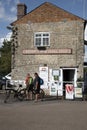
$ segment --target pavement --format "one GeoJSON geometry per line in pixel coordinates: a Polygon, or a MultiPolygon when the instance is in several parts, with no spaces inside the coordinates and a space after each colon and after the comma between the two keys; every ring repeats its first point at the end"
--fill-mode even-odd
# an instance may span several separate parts
{"type": "Polygon", "coordinates": [[[22,102],[15,100],[9,100],[9,102],[8,103],[4,103],[4,93],[0,93],[0,130],[87,130],[87,109],[87,101],[75,100],[74,101],[70,100],[52,99],[53,100],[44,99],[44,101],[39,101],[36,103],[33,101],[22,101],[22,102]]]}

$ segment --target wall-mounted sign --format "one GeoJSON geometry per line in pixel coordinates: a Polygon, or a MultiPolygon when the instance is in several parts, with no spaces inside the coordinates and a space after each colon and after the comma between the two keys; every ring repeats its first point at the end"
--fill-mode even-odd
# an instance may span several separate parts
{"type": "Polygon", "coordinates": [[[54,69],[52,73],[54,77],[55,76],[59,76],[59,70],[55,69],[54,69]]]}
{"type": "Polygon", "coordinates": [[[36,54],[40,54],[38,55],[43,54],[71,54],[72,53],[72,49],[67,48],[61,49],[63,48],[59,49],[55,49],[43,50],[32,50],[34,49],[28,50],[23,50],[22,54],[23,53],[24,55],[31,54],[29,55],[36,54]]]}
{"type": "Polygon", "coordinates": [[[48,82],[48,67],[46,67],[42,66],[44,67],[39,67],[39,74],[40,76],[43,80],[48,82]]]}

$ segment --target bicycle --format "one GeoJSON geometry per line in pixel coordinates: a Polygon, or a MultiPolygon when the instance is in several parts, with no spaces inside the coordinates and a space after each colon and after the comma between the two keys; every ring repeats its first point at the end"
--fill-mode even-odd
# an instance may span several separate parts
{"type": "MultiPolygon", "coordinates": [[[[26,94],[27,88],[23,88],[25,89],[21,89],[19,92],[21,97],[21,100],[24,100],[26,96],[26,94]]],[[[43,101],[45,94],[44,90],[40,88],[39,99],[41,99],[43,101]]],[[[34,100],[35,99],[36,91],[33,87],[33,90],[29,92],[32,92],[32,100],[34,100]]]]}
{"type": "MultiPolygon", "coordinates": [[[[22,85],[19,85],[18,89],[13,89],[17,86],[11,85],[9,83],[8,88],[7,90],[6,88],[6,96],[4,102],[4,103],[8,103],[7,102],[11,96],[12,94],[13,96],[13,97],[18,99],[20,101],[24,101],[22,100],[26,99],[26,94],[27,88],[22,88],[22,85]]],[[[44,89],[40,89],[40,92],[39,97],[42,101],[45,95],[44,91],[42,90],[44,89]]],[[[34,88],[33,88],[32,92],[31,90],[33,99],[32,100],[36,99],[35,98],[36,92],[34,88]]]]}
{"type": "Polygon", "coordinates": [[[23,96],[21,92],[22,89],[23,91],[22,85],[19,85],[17,89],[14,88],[18,86],[12,85],[9,84],[7,90],[6,88],[6,93],[4,101],[4,103],[8,103],[6,102],[10,99],[9,98],[13,96],[13,98],[15,98],[19,100],[20,101],[24,100],[23,99],[23,96]]]}

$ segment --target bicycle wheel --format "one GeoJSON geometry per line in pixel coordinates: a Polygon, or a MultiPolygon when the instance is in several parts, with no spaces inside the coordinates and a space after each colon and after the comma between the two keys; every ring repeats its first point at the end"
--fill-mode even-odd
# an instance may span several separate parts
{"type": "Polygon", "coordinates": [[[44,91],[42,90],[44,89],[40,89],[40,97],[42,101],[45,95],[44,91]]]}
{"type": "Polygon", "coordinates": [[[8,99],[9,99],[11,94],[11,90],[6,90],[5,99],[4,98],[4,103],[7,103],[8,99]]]}
{"type": "Polygon", "coordinates": [[[26,89],[23,89],[19,91],[18,94],[18,98],[21,102],[22,101],[26,98],[26,89]]]}

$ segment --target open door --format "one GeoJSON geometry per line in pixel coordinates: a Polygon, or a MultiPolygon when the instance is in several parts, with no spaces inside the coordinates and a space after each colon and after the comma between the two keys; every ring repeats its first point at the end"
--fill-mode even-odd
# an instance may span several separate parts
{"type": "MultiPolygon", "coordinates": [[[[75,68],[63,68],[63,91],[64,89],[63,94],[65,98],[66,94],[66,85],[68,84],[73,85],[74,88],[76,87],[76,83],[77,75],[77,69],[75,68]]],[[[73,90],[74,93],[74,89],[73,90]]]]}

